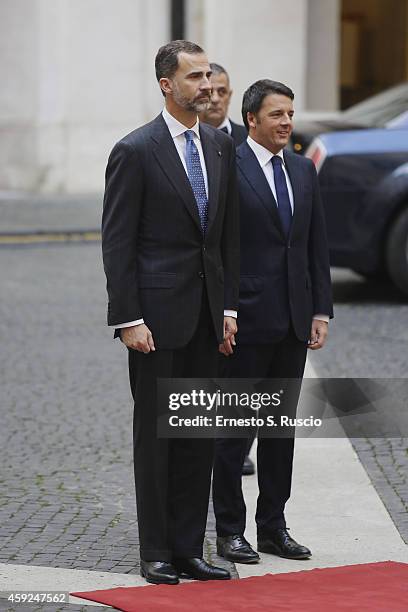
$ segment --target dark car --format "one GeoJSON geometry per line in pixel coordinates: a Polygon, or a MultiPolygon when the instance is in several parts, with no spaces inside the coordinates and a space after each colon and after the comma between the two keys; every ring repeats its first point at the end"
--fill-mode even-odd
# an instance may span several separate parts
{"type": "Polygon", "coordinates": [[[291,147],[296,153],[304,154],[307,148],[318,134],[335,131],[387,127],[402,127],[407,124],[408,98],[408,81],[388,89],[357,104],[344,111],[340,112],[333,117],[327,118],[323,117],[308,121],[296,120],[291,138],[291,147]]]}
{"type": "Polygon", "coordinates": [[[316,138],[305,154],[316,163],[326,216],[331,265],[351,268],[364,275],[373,276],[386,273],[401,290],[408,294],[408,129],[375,129],[326,133],[316,138]]]}

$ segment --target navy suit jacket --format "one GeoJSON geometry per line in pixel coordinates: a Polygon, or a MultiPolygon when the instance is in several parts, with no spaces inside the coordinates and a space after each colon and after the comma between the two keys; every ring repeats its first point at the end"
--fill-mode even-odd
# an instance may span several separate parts
{"type": "Polygon", "coordinates": [[[107,167],[102,228],[102,247],[108,294],[108,324],[112,326],[142,318],[152,332],[157,349],[176,349],[186,345],[190,340],[197,326],[205,285],[218,342],[222,342],[224,309],[237,309],[239,282],[239,216],[236,178],[235,147],[230,137],[213,127],[200,123],[200,133],[209,182],[208,229],[203,238],[197,205],[192,188],[164,119],[161,114],[157,118],[127,135],[115,145],[110,155],[107,167]]]}
{"type": "Polygon", "coordinates": [[[241,268],[237,339],[240,344],[261,344],[277,342],[285,337],[291,323],[298,339],[305,342],[309,339],[313,314],[325,314],[333,316],[329,259],[324,217],[316,171],[313,162],[305,157],[284,151],[285,165],[289,175],[294,195],[294,211],[291,228],[288,238],[284,234],[276,202],[259,162],[248,144],[244,142],[237,149],[238,187],[240,199],[241,254],[240,259],[241,268]]]}
{"type": "Polygon", "coordinates": [[[248,133],[246,128],[242,125],[240,125],[230,120],[231,128],[231,136],[233,139],[237,147],[243,142],[247,139],[248,133]]]}

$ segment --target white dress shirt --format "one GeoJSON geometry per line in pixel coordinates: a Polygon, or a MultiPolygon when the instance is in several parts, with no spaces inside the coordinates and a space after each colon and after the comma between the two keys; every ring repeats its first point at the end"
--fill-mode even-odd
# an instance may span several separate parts
{"type": "MultiPolygon", "coordinates": [[[[277,202],[277,198],[273,168],[271,161],[274,154],[266,148],[258,143],[249,136],[248,135],[247,142],[248,144],[253,151],[263,171],[276,202],[277,202]]],[[[283,152],[281,149],[277,154],[282,160],[282,166],[286,181],[288,190],[290,203],[293,215],[294,209],[294,199],[293,192],[289,176],[286,167],[283,152]]]]}
{"type": "MultiPolygon", "coordinates": [[[[184,134],[188,129],[194,132],[193,140],[197,148],[199,154],[204,180],[207,198],[208,200],[208,179],[203,151],[200,137],[198,116],[194,127],[188,128],[177,120],[176,118],[169,113],[165,106],[161,114],[168,128],[185,171],[187,175],[186,152],[186,139],[184,134]]],[[[111,326],[120,329],[139,325],[144,323],[143,317],[141,319],[111,326]]],[[[224,316],[237,317],[237,312],[230,310],[224,310],[224,316]]]]}
{"type": "Polygon", "coordinates": [[[218,126],[217,125],[217,129],[220,129],[227,128],[228,135],[230,135],[231,137],[232,132],[232,128],[231,123],[228,117],[225,117],[222,123],[218,126]]]}
{"type": "Polygon", "coordinates": [[[199,126],[199,122],[198,117],[194,126],[189,129],[170,114],[165,107],[162,112],[163,119],[166,123],[172,137],[184,169],[187,175],[186,154],[186,139],[184,133],[188,130],[193,131],[194,133],[193,141],[197,148],[199,154],[201,167],[203,173],[207,198],[208,200],[208,180],[204,156],[200,137],[199,126]]]}
{"type": "MultiPolygon", "coordinates": [[[[273,168],[271,161],[274,154],[266,148],[248,136],[247,143],[254,153],[264,173],[266,179],[275,199],[276,203],[278,202],[276,191],[273,168]]],[[[283,149],[276,154],[282,159],[282,166],[287,185],[290,203],[292,210],[293,215],[295,205],[292,186],[290,180],[286,167],[284,158],[283,149]]],[[[329,323],[329,316],[320,313],[313,316],[313,318],[329,323]]]]}

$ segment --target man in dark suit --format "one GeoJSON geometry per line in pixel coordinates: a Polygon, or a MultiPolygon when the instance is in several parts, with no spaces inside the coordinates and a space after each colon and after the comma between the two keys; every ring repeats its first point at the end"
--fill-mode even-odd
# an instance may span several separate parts
{"type": "MultiPolygon", "coordinates": [[[[231,89],[229,76],[225,68],[218,63],[212,62],[210,66],[212,72],[210,82],[212,87],[210,103],[207,108],[200,113],[200,120],[222,130],[233,138],[236,146],[238,146],[245,141],[248,135],[247,128],[234,122],[228,117],[229,107],[233,90],[231,89]]],[[[243,464],[242,475],[251,475],[255,473],[255,466],[249,455],[250,450],[254,439],[254,435],[248,438],[247,453],[243,464]]],[[[226,364],[223,357],[220,361],[220,373],[223,374],[226,364]]]]}
{"type": "Polygon", "coordinates": [[[217,374],[218,344],[235,333],[239,283],[239,217],[234,143],[224,133],[199,122],[197,115],[209,103],[211,70],[206,56],[199,46],[187,41],[173,41],[159,49],[155,60],[156,75],[165,99],[164,111],[151,122],[130,133],[116,144],[110,155],[107,167],[102,232],[104,264],[109,298],[108,320],[129,350],[129,374],[134,403],[134,464],[142,575],[151,583],[177,584],[182,574],[202,580],[231,578],[226,570],[208,565],[202,558],[214,444],[210,439],[165,439],[157,437],[157,382],[159,378],[209,377],[217,374]]]}
{"type": "MultiPolygon", "coordinates": [[[[258,378],[301,379],[304,371],[307,349],[317,350],[323,346],[326,338],[329,318],[333,316],[329,262],[324,217],[316,172],[311,160],[284,150],[292,130],[294,93],[287,87],[275,81],[261,80],[253,84],[244,94],[242,108],[243,121],[249,130],[249,138],[237,148],[238,183],[240,199],[241,229],[241,268],[239,314],[239,331],[236,344],[233,338],[226,339],[221,349],[228,356],[228,375],[233,378],[258,378]]],[[[285,505],[290,496],[294,443],[293,438],[268,438],[259,436],[257,458],[259,493],[256,515],[258,551],[293,559],[310,558],[311,552],[288,535],[284,513],[285,505]]],[[[221,439],[217,441],[213,483],[213,496],[217,525],[217,544],[219,554],[233,561],[251,563],[259,561],[259,556],[245,539],[245,506],[241,485],[241,470],[247,443],[246,439],[221,439]]],[[[298,398],[299,384],[294,397],[295,410],[298,398]]]]}
{"type": "Polygon", "coordinates": [[[200,113],[200,120],[211,125],[216,128],[220,129],[232,137],[236,146],[240,145],[247,137],[248,133],[245,127],[234,122],[228,117],[228,111],[231,98],[233,92],[230,86],[229,76],[225,69],[220,65],[216,63],[210,63],[210,67],[212,72],[210,80],[212,87],[210,105],[200,113]]]}

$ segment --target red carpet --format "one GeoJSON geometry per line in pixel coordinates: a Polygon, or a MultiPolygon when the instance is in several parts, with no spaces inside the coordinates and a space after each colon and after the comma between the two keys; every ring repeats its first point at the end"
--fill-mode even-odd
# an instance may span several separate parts
{"type": "Polygon", "coordinates": [[[112,589],[89,592],[77,592],[70,595],[106,604],[126,612],[262,612],[270,611],[335,612],[351,611],[360,612],[408,612],[408,564],[393,562],[374,563],[295,572],[291,573],[250,577],[239,580],[184,583],[176,586],[121,587],[112,589]]]}

